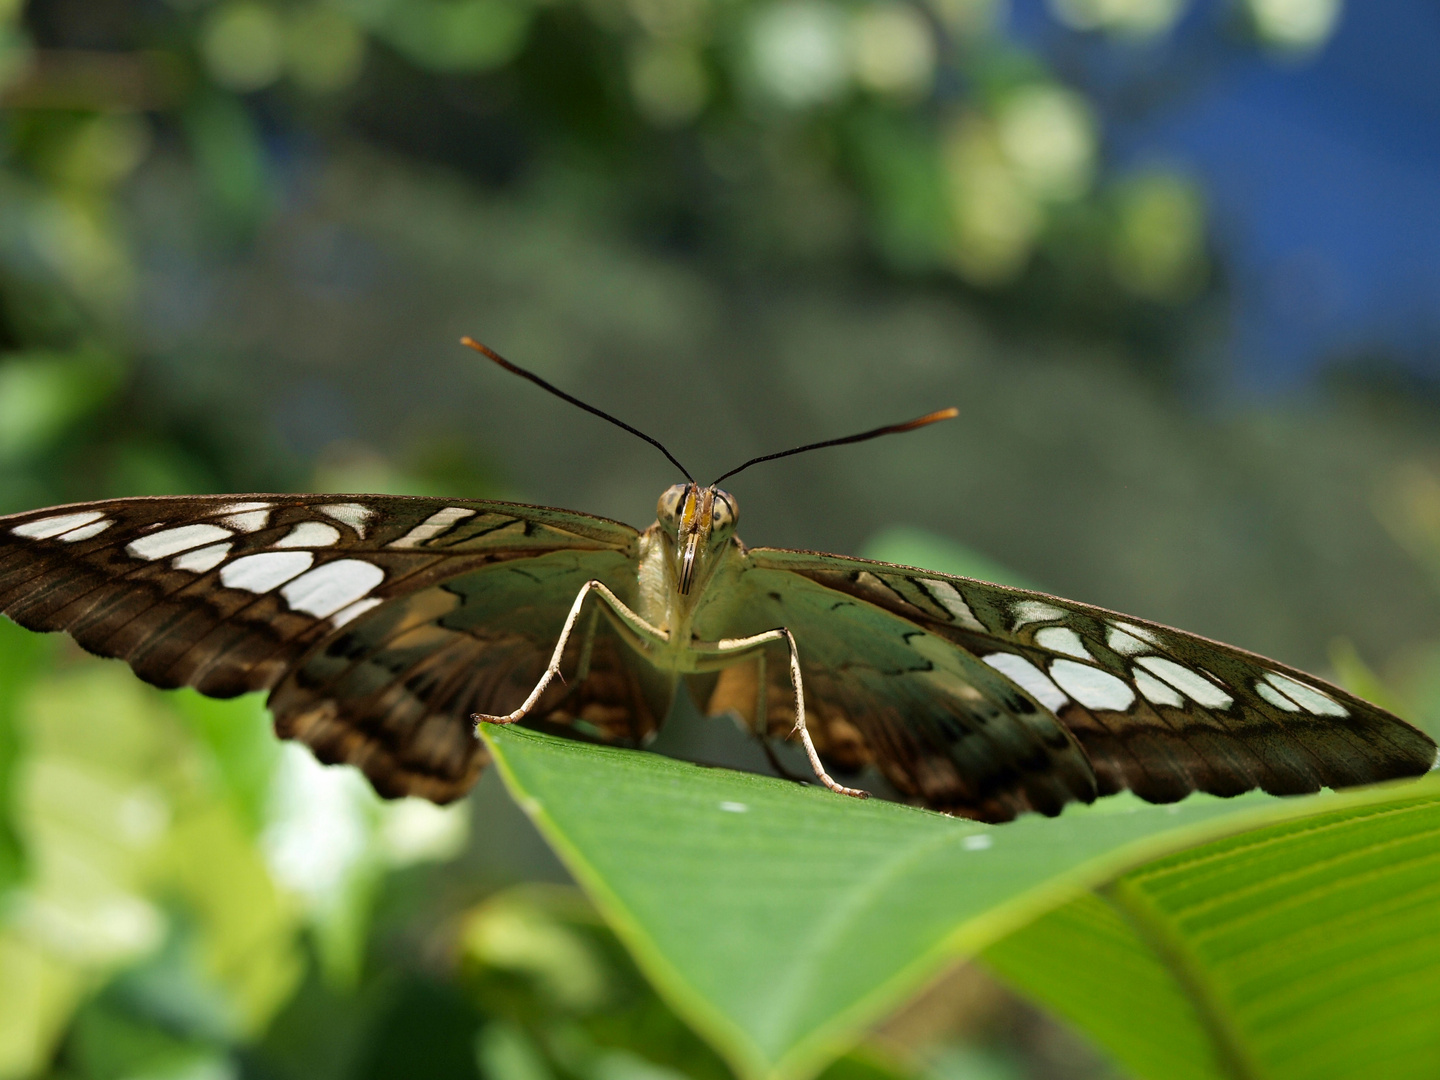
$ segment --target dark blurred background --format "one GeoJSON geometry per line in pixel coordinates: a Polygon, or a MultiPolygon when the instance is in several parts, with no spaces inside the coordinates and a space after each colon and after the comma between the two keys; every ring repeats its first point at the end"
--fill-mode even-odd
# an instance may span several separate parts
{"type": "MultiPolygon", "coordinates": [[[[961,420],[922,433],[766,465],[735,479],[745,540],[969,569],[1182,626],[1330,675],[1434,730],[1440,715],[1440,138],[1440,9],[1420,0],[133,0],[0,0],[0,512],[112,495],[333,489],[519,498],[645,523],[674,472],[653,449],[504,375],[456,343],[466,332],[663,440],[703,480],[753,455],[958,405],[961,420]]],[[[260,706],[151,694],[119,670],[2,626],[0,789],[0,1077],[489,1076],[518,1079],[724,1075],[722,1066],[654,999],[491,779],[459,810],[377,802],[349,775],[270,744],[260,706]],[[114,745],[77,726],[76,714],[118,716],[114,745]]],[[[844,1067],[941,1079],[1112,1075],[1111,1066],[972,968],[876,1036],[873,1056],[844,1067]]]]}

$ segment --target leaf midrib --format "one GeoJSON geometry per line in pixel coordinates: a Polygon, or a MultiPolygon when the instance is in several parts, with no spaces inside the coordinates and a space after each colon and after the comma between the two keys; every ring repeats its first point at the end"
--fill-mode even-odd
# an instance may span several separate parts
{"type": "Polygon", "coordinates": [[[1210,972],[1192,952],[1187,941],[1164,911],[1157,909],[1142,887],[1123,878],[1098,888],[1099,895],[1118,910],[1134,930],[1138,938],[1168,972],[1193,1009],[1211,1044],[1217,1069],[1230,1080],[1261,1080],[1262,1074],[1252,1058],[1248,1044],[1228,1003],[1210,977],[1210,972]]]}

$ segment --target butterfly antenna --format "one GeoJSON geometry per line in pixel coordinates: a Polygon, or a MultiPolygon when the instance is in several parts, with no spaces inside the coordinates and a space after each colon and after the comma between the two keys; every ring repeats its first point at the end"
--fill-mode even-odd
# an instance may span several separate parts
{"type": "Polygon", "coordinates": [[[506,370],[528,380],[561,399],[609,422],[644,440],[660,450],[669,461],[693,484],[694,478],[664,445],[657,440],[608,413],[581,400],[561,390],[539,376],[511,362],[475,339],[466,336],[461,338],[461,343],[487,357],[506,370]]]}
{"type": "Polygon", "coordinates": [[[818,442],[779,452],[753,458],[719,477],[713,482],[713,486],[753,465],[822,448],[860,442],[886,435],[908,432],[937,422],[958,417],[958,408],[950,407],[902,423],[885,426],[845,437],[818,442]]]}

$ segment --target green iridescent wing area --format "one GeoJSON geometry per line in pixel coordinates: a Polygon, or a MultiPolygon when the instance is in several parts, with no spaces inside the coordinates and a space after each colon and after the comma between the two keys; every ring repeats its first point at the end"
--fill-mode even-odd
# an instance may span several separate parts
{"type": "MultiPolygon", "coordinates": [[[[1037,724],[1027,705],[1058,719],[1082,748],[1101,795],[1128,788],[1151,802],[1172,802],[1195,790],[1229,797],[1257,787],[1273,794],[1293,794],[1422,774],[1435,763],[1435,743],[1399,718],[1313,676],[1253,654],[1164,626],[1050,596],[927,571],[824,554],[759,548],[749,550],[746,578],[780,598],[766,616],[781,617],[796,635],[819,728],[817,742],[851,743],[851,758],[874,761],[904,793],[925,802],[997,821],[1009,807],[1045,809],[1029,793],[1019,800],[1002,792],[1032,790],[1031,770],[1068,766],[1068,760],[1012,757],[1015,780],[994,769],[994,790],[978,802],[964,787],[976,739],[1037,724]],[[947,681],[956,672],[975,673],[978,666],[1011,686],[1026,704],[977,730],[946,726],[935,718],[935,705],[919,705],[927,685],[953,712],[970,691],[947,681]],[[891,659],[882,666],[854,648],[853,634],[837,629],[837,621],[872,622],[891,659]],[[957,794],[935,798],[935,775],[946,777],[957,794]]],[[[992,702],[999,699],[980,679],[969,688],[992,702]]]]}
{"type": "MultiPolygon", "coordinates": [[[[565,614],[584,580],[598,577],[623,596],[634,590],[635,529],[592,516],[508,503],[382,496],[250,495],[125,499],[60,507],[0,518],[0,610],[28,629],[66,631],[93,654],[124,659],[144,680],[165,688],[188,685],[217,698],[269,688],[278,732],[308,742],[322,760],[356,763],[386,795],[418,794],[442,801],[463,795],[485,763],[467,717],[473,711],[507,711],[524,698],[548,659],[565,614]]],[[[536,724],[577,725],[587,738],[636,739],[664,717],[664,686],[633,672],[631,657],[603,624],[590,643],[590,679],[557,688],[534,714],[536,724]]]]}
{"type": "MultiPolygon", "coordinates": [[[[904,616],[790,569],[766,565],[753,556],[728,596],[718,598],[702,617],[698,632],[708,638],[745,636],[786,625],[796,638],[802,668],[808,728],[826,765],[853,773],[873,764],[902,793],[927,807],[1002,822],[1030,810],[1054,815],[1070,800],[1091,801],[1097,796],[1097,781],[1085,753],[1073,733],[1037,700],[1032,689],[1017,684],[970,652],[904,616]]],[[[759,710],[758,664],[748,661],[723,670],[717,678],[690,680],[711,714],[733,709],[753,725],[759,710]]],[[[795,721],[787,653],[779,644],[766,655],[766,734],[786,738],[795,721]]]]}

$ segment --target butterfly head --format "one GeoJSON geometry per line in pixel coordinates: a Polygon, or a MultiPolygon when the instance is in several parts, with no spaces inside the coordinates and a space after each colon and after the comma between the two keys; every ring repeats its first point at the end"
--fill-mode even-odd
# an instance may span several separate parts
{"type": "Polygon", "coordinates": [[[672,543],[677,584],[681,594],[688,594],[694,585],[706,581],[715,564],[715,558],[732,539],[738,519],[738,505],[733,496],[715,486],[702,487],[694,483],[681,483],[668,488],[660,497],[657,508],[657,519],[672,543]]]}

